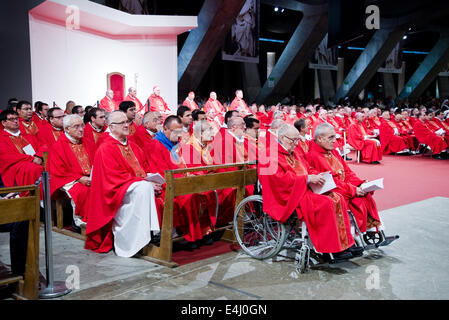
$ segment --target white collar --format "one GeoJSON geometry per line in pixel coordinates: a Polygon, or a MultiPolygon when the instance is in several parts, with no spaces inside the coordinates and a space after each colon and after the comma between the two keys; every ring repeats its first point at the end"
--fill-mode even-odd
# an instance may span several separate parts
{"type": "Polygon", "coordinates": [[[99,129],[94,126],[93,126],[91,122],[89,122],[89,125],[97,132],[101,132],[102,128],[99,129]]]}
{"type": "Polygon", "coordinates": [[[62,128],[57,128],[52,125],[51,125],[54,130],[58,131],[62,131],[62,128]]]}
{"type": "Polygon", "coordinates": [[[276,137],[277,137],[277,133],[275,133],[270,129],[268,129],[268,133],[269,132],[276,137]]]}
{"type": "Polygon", "coordinates": [[[68,134],[66,133],[68,132],[64,132],[65,136],[73,143],[76,144],[80,143],[80,141],[75,139],[68,134]]]}
{"type": "Polygon", "coordinates": [[[147,131],[150,135],[151,136],[153,137],[157,134],[153,132],[148,129],[146,129],[147,131]]]}
{"type": "Polygon", "coordinates": [[[302,136],[301,133],[299,136],[303,143],[304,142],[306,141],[306,136],[302,136]]]}
{"type": "Polygon", "coordinates": [[[238,143],[243,143],[244,141],[244,137],[240,138],[240,139],[233,134],[229,129],[228,132],[228,133],[236,139],[238,143]]]}
{"type": "Polygon", "coordinates": [[[126,137],[125,142],[121,141],[115,136],[110,132],[110,136],[115,139],[123,145],[126,146],[128,142],[126,137]]]}
{"type": "Polygon", "coordinates": [[[4,131],[5,131],[10,134],[16,137],[20,136],[21,133],[19,129],[16,133],[14,133],[10,131],[5,128],[4,131]]]}
{"type": "Polygon", "coordinates": [[[184,127],[183,125],[183,130],[184,132],[188,132],[190,127],[184,127]]]}
{"type": "Polygon", "coordinates": [[[335,115],[341,118],[344,118],[344,116],[339,114],[337,114],[335,115]]]}

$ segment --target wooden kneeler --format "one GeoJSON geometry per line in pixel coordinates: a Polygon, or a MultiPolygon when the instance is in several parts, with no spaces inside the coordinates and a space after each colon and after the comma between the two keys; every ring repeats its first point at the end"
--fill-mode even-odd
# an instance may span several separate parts
{"type": "MultiPolygon", "coordinates": [[[[257,170],[248,168],[249,165],[255,164],[255,162],[224,165],[217,165],[191,168],[185,169],[167,170],[165,173],[166,187],[162,222],[161,235],[159,246],[149,243],[143,250],[143,259],[169,267],[177,267],[176,263],[172,261],[172,256],[173,242],[182,239],[182,237],[172,239],[173,222],[173,203],[174,197],[183,195],[199,193],[229,188],[237,188],[235,207],[245,198],[245,186],[253,184],[257,181],[257,170]],[[174,178],[174,174],[182,174],[200,171],[208,171],[229,168],[236,168],[236,170],[227,172],[213,173],[203,175],[174,178]]],[[[226,230],[221,239],[228,241],[235,241],[233,230],[230,224],[225,227],[216,229],[216,231],[226,230]]]]}
{"type": "Polygon", "coordinates": [[[11,277],[0,280],[0,285],[3,285],[18,282],[18,292],[12,295],[18,299],[38,299],[39,273],[39,235],[40,203],[40,192],[39,187],[32,185],[7,188],[1,188],[0,193],[4,194],[11,193],[17,193],[28,192],[31,194],[26,197],[0,200],[0,224],[5,224],[24,221],[28,221],[29,225],[28,230],[28,236],[27,251],[25,273],[25,280],[21,277],[11,277]]]}

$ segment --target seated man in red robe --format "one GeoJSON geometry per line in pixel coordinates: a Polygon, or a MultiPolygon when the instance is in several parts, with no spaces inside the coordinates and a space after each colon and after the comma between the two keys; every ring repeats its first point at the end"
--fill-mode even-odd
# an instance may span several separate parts
{"type": "Polygon", "coordinates": [[[432,157],[436,159],[445,159],[447,155],[448,144],[446,143],[443,135],[439,135],[434,132],[436,131],[432,129],[426,121],[430,116],[431,112],[426,112],[418,114],[418,120],[415,121],[413,125],[413,129],[416,137],[420,143],[425,144],[433,153],[432,157]]]}
{"type": "Polygon", "coordinates": [[[128,94],[124,99],[124,101],[133,101],[136,107],[136,112],[142,115],[147,111],[147,110],[137,97],[137,92],[135,88],[134,87],[130,87],[128,90],[128,94]]]}
{"type": "Polygon", "coordinates": [[[381,146],[379,141],[372,136],[367,134],[362,124],[365,117],[364,113],[357,113],[356,118],[357,122],[350,125],[348,129],[348,143],[355,149],[361,151],[361,161],[368,163],[375,164],[379,164],[382,157],[382,151],[381,146]]]}
{"type": "Polygon", "coordinates": [[[121,111],[112,111],[108,118],[108,125],[110,133],[103,143],[99,146],[94,159],[88,206],[85,248],[100,253],[109,252],[113,247],[117,256],[131,257],[150,242],[152,238],[151,232],[156,232],[160,230],[155,200],[155,196],[160,192],[162,186],[145,180],[149,169],[146,159],[141,149],[132,142],[128,141],[129,129],[128,117],[121,111]]]}
{"type": "Polygon", "coordinates": [[[246,103],[243,99],[243,91],[241,90],[236,90],[235,95],[235,97],[231,104],[230,109],[231,110],[236,110],[240,112],[241,111],[245,112],[247,114],[251,113],[246,103]]]}
{"type": "MultiPolygon", "coordinates": [[[[156,172],[165,178],[165,171],[183,168],[188,168],[182,156],[179,142],[182,135],[182,123],[179,117],[173,115],[166,118],[163,125],[163,129],[156,134],[155,141],[152,145],[146,145],[144,151],[148,159],[149,166],[152,172],[156,172]]],[[[196,248],[194,242],[203,238],[202,228],[199,217],[200,205],[198,195],[194,194],[187,194],[189,195],[178,196],[174,198],[173,209],[173,226],[176,233],[182,235],[189,243],[191,249],[196,248]]],[[[160,198],[163,202],[165,199],[165,186],[164,184],[160,198]]],[[[174,178],[185,176],[184,174],[177,174],[174,178]]]]}
{"type": "Polygon", "coordinates": [[[188,93],[188,95],[184,101],[183,100],[182,106],[186,106],[187,107],[192,111],[196,109],[199,109],[198,106],[194,100],[195,96],[195,93],[192,91],[188,93]]]}
{"type": "Polygon", "coordinates": [[[221,118],[222,118],[224,114],[226,111],[223,106],[219,100],[217,100],[217,95],[214,91],[210,92],[210,96],[204,106],[204,110],[206,113],[207,114],[209,110],[213,110],[215,111],[215,115],[221,118]]]}
{"type": "Polygon", "coordinates": [[[42,126],[37,135],[37,139],[40,147],[44,147],[50,149],[52,145],[56,142],[63,131],[63,119],[65,115],[63,111],[59,107],[55,107],[48,110],[48,119],[49,125],[42,126]]]}
{"type": "Polygon", "coordinates": [[[276,163],[277,171],[273,174],[266,174],[264,165],[259,166],[259,178],[262,185],[262,193],[264,205],[264,211],[274,219],[284,224],[295,211],[299,219],[304,220],[316,251],[322,253],[333,253],[337,259],[348,259],[356,255],[361,255],[362,250],[355,247],[355,242],[351,234],[351,228],[345,200],[339,193],[331,191],[322,195],[316,194],[309,189],[310,184],[321,185],[325,182],[317,170],[311,168],[307,162],[295,152],[299,139],[299,133],[293,126],[286,124],[281,127],[278,132],[278,139],[279,143],[277,155],[272,155],[270,160],[276,163]]]}
{"type": "Polygon", "coordinates": [[[43,170],[42,164],[43,162],[41,153],[39,153],[38,146],[33,137],[20,131],[19,126],[19,118],[18,113],[12,110],[5,110],[0,115],[0,122],[4,128],[0,130],[0,175],[5,187],[22,186],[35,184],[41,175],[43,170]]]}
{"type": "Polygon", "coordinates": [[[39,129],[38,125],[34,122],[33,117],[33,112],[32,107],[30,102],[26,101],[19,101],[16,107],[16,110],[19,115],[20,125],[20,130],[28,135],[37,136],[39,129]]]}
{"type": "Polygon", "coordinates": [[[122,101],[119,106],[119,110],[123,111],[126,115],[128,119],[129,125],[129,137],[132,137],[135,133],[137,129],[137,125],[134,120],[136,119],[136,107],[134,102],[132,101],[122,101]]]}
{"type": "Polygon", "coordinates": [[[311,143],[311,147],[308,154],[306,155],[306,159],[313,168],[321,172],[330,171],[337,186],[333,191],[343,196],[349,208],[354,215],[361,232],[363,232],[381,226],[380,220],[376,204],[371,193],[365,193],[359,186],[366,181],[357,177],[354,172],[350,169],[340,155],[334,150],[335,132],[334,128],[326,124],[319,125],[315,132],[314,142],[311,143]]]}
{"type": "Polygon", "coordinates": [[[103,109],[106,112],[111,112],[117,109],[117,107],[114,100],[113,99],[114,95],[114,91],[112,90],[107,90],[105,97],[100,100],[99,108],[103,109]]]}
{"type": "Polygon", "coordinates": [[[446,141],[448,144],[449,138],[449,124],[447,124],[444,120],[444,112],[440,110],[436,111],[432,120],[439,128],[445,131],[445,135],[446,141]]]}
{"type": "Polygon", "coordinates": [[[83,140],[88,140],[94,145],[96,150],[98,138],[105,132],[106,128],[106,122],[105,111],[102,109],[96,107],[91,109],[88,113],[88,117],[90,121],[85,125],[84,131],[83,140]]]}
{"type": "Polygon", "coordinates": [[[309,127],[308,122],[306,118],[302,118],[295,121],[294,126],[298,131],[299,133],[299,138],[297,147],[295,149],[295,153],[304,158],[309,151],[310,145],[311,140],[306,137],[306,136],[309,131],[309,127]]]}
{"type": "Polygon", "coordinates": [[[32,118],[34,123],[40,128],[43,124],[44,125],[49,123],[46,121],[49,108],[48,104],[45,103],[40,101],[36,101],[34,105],[35,111],[32,118]]]}
{"type": "Polygon", "coordinates": [[[390,111],[383,111],[381,119],[381,124],[379,128],[379,136],[383,152],[383,154],[400,154],[409,155],[410,147],[407,138],[401,135],[400,129],[395,122],[390,120],[390,111]]]}
{"type": "Polygon", "coordinates": [[[254,118],[248,116],[244,118],[245,126],[244,136],[245,138],[245,150],[247,150],[247,156],[244,161],[256,161],[258,156],[258,143],[259,137],[260,121],[254,118]]]}
{"type": "Polygon", "coordinates": [[[151,94],[147,100],[150,104],[150,106],[149,110],[152,111],[157,111],[161,113],[164,117],[165,118],[172,113],[170,109],[164,99],[160,96],[161,91],[159,86],[155,86],[153,89],[153,93],[151,94]]]}
{"type": "Polygon", "coordinates": [[[84,124],[82,119],[79,115],[72,114],[65,117],[63,122],[64,132],[50,150],[48,161],[48,169],[50,177],[50,192],[52,197],[57,197],[57,191],[63,191],[71,199],[73,210],[73,221],[76,227],[80,227],[86,223],[87,219],[89,191],[90,191],[92,163],[94,158],[95,146],[93,142],[87,139],[83,138],[84,132],[84,124]]]}
{"type": "Polygon", "coordinates": [[[154,111],[149,111],[144,114],[143,120],[143,124],[136,129],[136,133],[133,135],[132,139],[143,151],[147,145],[149,145],[155,142],[154,138],[157,132],[161,130],[163,126],[163,117],[160,112],[154,111]]]}
{"type": "Polygon", "coordinates": [[[177,110],[177,115],[181,120],[183,133],[181,138],[181,142],[185,144],[186,142],[190,140],[190,138],[193,133],[192,126],[193,120],[192,116],[192,112],[189,107],[185,106],[180,106],[177,110]]]}

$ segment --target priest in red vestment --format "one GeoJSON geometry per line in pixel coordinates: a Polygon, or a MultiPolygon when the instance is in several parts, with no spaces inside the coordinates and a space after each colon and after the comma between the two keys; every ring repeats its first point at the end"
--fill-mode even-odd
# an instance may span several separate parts
{"type": "Polygon", "coordinates": [[[408,154],[410,149],[407,138],[401,135],[400,129],[396,123],[390,120],[390,115],[389,111],[385,111],[382,113],[381,124],[379,130],[380,134],[379,135],[381,146],[382,146],[383,154],[408,154]]]}
{"type": "Polygon", "coordinates": [[[276,164],[277,169],[275,174],[264,174],[264,164],[259,168],[259,177],[262,188],[262,194],[264,202],[264,211],[274,219],[283,223],[295,212],[299,219],[304,219],[313,244],[318,253],[335,253],[337,258],[352,258],[353,256],[349,248],[355,249],[355,242],[351,234],[350,222],[345,201],[341,195],[332,191],[322,195],[316,194],[309,189],[309,185],[322,185],[324,180],[317,170],[313,170],[305,160],[294,151],[300,138],[299,133],[293,126],[286,124],[278,130],[278,153],[269,159],[276,164]]]}
{"type": "Polygon", "coordinates": [[[260,121],[261,129],[265,129],[263,130],[269,129],[271,123],[273,119],[272,118],[273,114],[268,112],[266,112],[265,105],[260,105],[258,109],[258,112],[256,112],[256,115],[259,121],[260,121]]]}
{"type": "Polygon", "coordinates": [[[37,139],[40,147],[44,147],[50,149],[52,145],[56,142],[63,131],[63,119],[65,115],[63,110],[58,107],[49,109],[48,114],[48,119],[49,125],[42,126],[37,135],[37,139]]]}
{"type": "Polygon", "coordinates": [[[241,90],[236,90],[235,95],[235,97],[230,106],[230,110],[244,111],[247,114],[251,113],[246,103],[243,99],[243,91],[241,90]]]}
{"type": "Polygon", "coordinates": [[[354,148],[361,151],[361,161],[368,163],[375,164],[379,164],[382,157],[382,151],[381,146],[379,141],[372,136],[368,135],[365,130],[362,124],[365,117],[364,113],[358,113],[356,117],[357,122],[350,125],[348,129],[348,143],[354,148]]]}
{"type": "Polygon", "coordinates": [[[135,123],[136,115],[136,107],[134,102],[132,101],[122,101],[119,106],[119,110],[123,111],[127,116],[129,125],[129,137],[132,137],[135,133],[137,129],[138,125],[135,123]]]}
{"type": "Polygon", "coordinates": [[[34,184],[42,174],[43,166],[42,154],[38,151],[38,146],[33,137],[20,131],[19,126],[19,118],[18,113],[12,110],[5,110],[0,115],[0,122],[4,128],[0,130],[0,174],[5,187],[21,186],[34,184]]]}
{"type": "Polygon", "coordinates": [[[306,118],[302,118],[295,121],[294,126],[298,131],[299,133],[299,138],[297,147],[295,149],[295,153],[304,158],[305,158],[305,155],[309,152],[311,140],[308,139],[307,134],[309,131],[309,127],[308,122],[306,118]]]}
{"type": "Polygon", "coordinates": [[[138,113],[142,115],[147,111],[147,109],[140,101],[137,97],[137,92],[135,88],[134,87],[130,87],[128,90],[128,94],[124,99],[124,101],[133,101],[136,107],[136,113],[138,113]]]}
{"type": "Polygon", "coordinates": [[[210,92],[210,96],[206,103],[205,102],[204,110],[206,113],[206,115],[209,110],[214,110],[217,117],[218,116],[223,116],[226,111],[223,106],[219,100],[217,100],[217,95],[214,91],[210,92]]]}
{"type": "Polygon", "coordinates": [[[88,113],[89,122],[85,125],[84,131],[83,140],[89,140],[97,149],[97,142],[101,135],[105,132],[106,128],[106,122],[105,111],[102,109],[94,107],[95,108],[90,109],[88,113]]]}
{"type": "Polygon", "coordinates": [[[48,121],[46,121],[49,108],[48,104],[45,103],[40,101],[36,101],[34,105],[35,111],[32,116],[33,122],[37,125],[39,129],[44,125],[48,124],[48,121]]]}
{"type": "Polygon", "coordinates": [[[426,113],[420,113],[417,120],[414,123],[413,128],[415,135],[419,142],[426,145],[430,148],[433,153],[433,157],[437,159],[444,159],[447,153],[448,145],[445,141],[444,136],[436,134],[432,127],[431,129],[426,121],[430,115],[429,111],[426,113]]]}
{"type": "MultiPolygon", "coordinates": [[[[149,166],[152,172],[156,172],[165,178],[165,171],[183,168],[188,168],[182,156],[179,142],[182,135],[182,123],[179,117],[173,115],[166,118],[163,125],[163,129],[156,134],[154,144],[145,146],[144,152],[148,159],[149,166]]],[[[173,226],[177,234],[181,235],[189,242],[194,242],[203,238],[202,228],[199,217],[200,205],[200,201],[198,195],[194,194],[187,194],[189,195],[178,196],[174,198],[173,209],[173,226]]],[[[165,201],[165,189],[166,185],[164,183],[160,200],[165,201]]],[[[184,174],[177,174],[174,178],[185,176],[184,174]]]]}
{"type": "Polygon", "coordinates": [[[165,117],[172,113],[170,109],[165,101],[160,94],[161,92],[160,87],[156,85],[153,89],[153,93],[151,94],[147,100],[150,104],[150,106],[149,110],[152,111],[157,111],[164,115],[164,117],[165,117]]]}
{"type": "Polygon", "coordinates": [[[133,135],[132,139],[143,151],[147,145],[151,145],[155,142],[154,138],[157,132],[161,130],[163,126],[163,117],[160,112],[154,111],[146,112],[143,118],[143,124],[136,129],[136,133],[133,135]]]}
{"type": "Polygon", "coordinates": [[[117,256],[131,257],[150,242],[152,237],[151,232],[156,232],[160,230],[155,200],[155,196],[160,192],[162,186],[145,180],[149,169],[146,159],[141,149],[135,144],[127,139],[129,132],[129,123],[126,114],[118,110],[111,113],[108,118],[108,126],[110,130],[110,134],[100,146],[96,152],[93,164],[92,175],[88,205],[85,248],[100,253],[109,252],[113,247],[117,256]]]}
{"type": "Polygon", "coordinates": [[[188,93],[188,95],[184,101],[183,100],[182,106],[186,106],[187,107],[192,111],[196,109],[199,109],[198,106],[194,100],[195,96],[195,93],[192,91],[188,93]]]}
{"type": "Polygon", "coordinates": [[[306,159],[312,167],[321,172],[330,171],[337,186],[333,191],[343,196],[347,202],[349,208],[354,215],[361,232],[380,227],[381,224],[376,204],[371,193],[365,193],[359,186],[366,181],[357,177],[354,172],[350,169],[340,155],[334,150],[335,132],[334,128],[328,124],[323,124],[316,128],[315,136],[308,154],[306,155],[306,159]]]}
{"type": "Polygon", "coordinates": [[[114,94],[113,90],[107,90],[105,97],[100,100],[99,108],[103,109],[106,112],[111,112],[118,109],[117,108],[115,101],[113,100],[114,94]]]}
{"type": "Polygon", "coordinates": [[[188,140],[189,141],[191,136],[193,132],[192,126],[193,122],[192,112],[189,107],[185,106],[180,106],[177,110],[177,115],[181,120],[183,133],[181,138],[181,142],[185,144],[188,140]]]}
{"type": "Polygon", "coordinates": [[[64,130],[57,142],[53,145],[50,151],[48,161],[48,170],[50,177],[50,192],[52,197],[57,196],[57,191],[65,192],[72,202],[73,212],[73,220],[75,225],[79,227],[87,221],[88,205],[88,200],[90,191],[92,163],[94,158],[95,146],[93,142],[83,137],[84,133],[84,125],[83,120],[79,115],[72,114],[65,117],[63,122],[64,130]]]}
{"type": "Polygon", "coordinates": [[[39,130],[38,126],[33,119],[33,112],[32,107],[30,102],[26,101],[19,101],[16,107],[16,111],[17,111],[19,115],[20,125],[20,130],[25,133],[29,135],[36,136],[39,130]]]}

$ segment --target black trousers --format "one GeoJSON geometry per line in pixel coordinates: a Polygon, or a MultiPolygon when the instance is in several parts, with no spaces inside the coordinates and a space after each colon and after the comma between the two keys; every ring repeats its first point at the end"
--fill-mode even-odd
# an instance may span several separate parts
{"type": "Polygon", "coordinates": [[[26,263],[27,246],[28,236],[28,221],[26,221],[13,223],[0,225],[0,232],[10,232],[10,250],[11,266],[11,270],[13,274],[25,276],[24,275],[26,263]]]}

